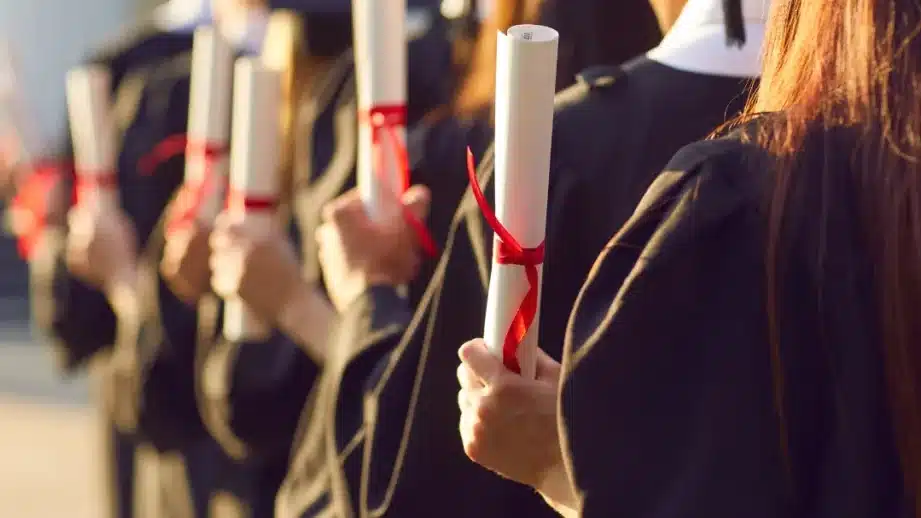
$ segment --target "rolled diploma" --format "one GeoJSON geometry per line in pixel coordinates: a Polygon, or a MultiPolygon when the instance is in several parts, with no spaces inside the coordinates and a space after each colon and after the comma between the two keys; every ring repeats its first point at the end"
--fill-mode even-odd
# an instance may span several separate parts
{"type": "Polygon", "coordinates": [[[34,114],[24,92],[20,73],[11,47],[7,44],[0,44],[0,125],[5,129],[0,133],[11,135],[14,140],[18,161],[23,164],[33,164],[48,152],[47,144],[41,136],[35,124],[34,114]]]}
{"type": "Polygon", "coordinates": [[[116,156],[113,112],[110,101],[110,73],[105,67],[97,65],[74,68],[67,74],[66,89],[69,118],[73,142],[74,159],[78,183],[85,182],[89,185],[101,186],[87,189],[81,192],[81,203],[88,203],[101,212],[115,209],[118,204],[116,190],[106,182],[112,178],[99,178],[114,175],[116,156]]]}
{"type": "MultiPolygon", "coordinates": [[[[531,25],[510,27],[507,36],[499,32],[497,54],[495,136],[495,211],[498,219],[525,249],[536,247],[544,240],[545,232],[558,39],[558,32],[547,27],[531,25]]],[[[524,266],[498,264],[493,258],[485,320],[484,337],[491,351],[501,358],[504,340],[510,325],[529,288],[524,266]]],[[[538,312],[518,350],[518,358],[522,376],[535,377],[537,341],[540,315],[538,298],[538,312]]],[[[542,279],[542,267],[537,268],[542,279]]]]}
{"type": "MultiPolygon", "coordinates": [[[[378,141],[379,151],[375,150],[372,127],[365,114],[372,108],[382,106],[406,106],[406,43],[405,34],[406,0],[353,0],[354,50],[356,71],[357,99],[360,117],[358,140],[357,180],[360,194],[371,218],[378,221],[400,215],[399,198],[402,193],[402,173],[388,130],[381,130],[378,141]],[[376,151],[382,153],[383,171],[377,171],[376,151]]],[[[405,146],[406,138],[405,126],[401,126],[394,133],[399,143],[405,146]]]]}
{"type": "MultiPolygon", "coordinates": [[[[188,131],[189,142],[204,143],[225,149],[229,141],[231,91],[233,78],[233,48],[213,27],[202,27],[195,30],[192,58],[188,131]]],[[[213,183],[209,187],[213,189],[204,200],[197,217],[210,221],[214,219],[221,209],[223,181],[227,174],[228,162],[225,156],[211,160],[211,179],[213,183]]],[[[203,153],[190,153],[186,158],[184,182],[195,187],[205,181],[209,160],[203,153]]]]}
{"type": "MultiPolygon", "coordinates": [[[[279,189],[279,173],[280,129],[279,125],[280,83],[278,72],[269,69],[253,58],[243,58],[238,60],[234,68],[234,81],[231,161],[230,166],[230,186],[233,191],[247,197],[266,199],[276,199],[279,189]]],[[[224,318],[224,337],[233,341],[266,339],[271,331],[270,327],[253,316],[240,300],[226,300],[224,318]]],[[[262,232],[269,232],[276,223],[274,210],[249,211],[233,205],[228,208],[230,215],[247,226],[262,232]]]]}

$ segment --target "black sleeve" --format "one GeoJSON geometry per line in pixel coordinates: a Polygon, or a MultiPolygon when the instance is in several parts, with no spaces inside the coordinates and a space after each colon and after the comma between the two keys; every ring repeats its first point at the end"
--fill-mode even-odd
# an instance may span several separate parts
{"type": "Polygon", "coordinates": [[[309,393],[315,384],[320,369],[298,345],[279,332],[275,332],[266,342],[233,342],[220,338],[207,352],[203,361],[200,383],[202,398],[202,415],[208,429],[229,454],[239,458],[251,456],[272,458],[287,455],[293,442],[298,423],[309,393]]]}
{"type": "Polygon", "coordinates": [[[47,230],[45,245],[36,250],[36,254],[30,263],[30,287],[34,319],[39,330],[47,336],[59,357],[63,367],[69,370],[80,367],[92,356],[101,350],[111,346],[114,341],[116,320],[112,310],[103,294],[70,275],[64,262],[65,230],[47,230]]]}
{"type": "Polygon", "coordinates": [[[764,228],[760,199],[739,162],[708,162],[692,168],[674,167],[656,182],[641,207],[599,260],[581,294],[570,325],[562,397],[563,420],[576,484],[583,496],[583,517],[629,516],[646,518],[735,516],[768,517],[792,515],[785,489],[780,427],[775,414],[771,360],[765,307],[764,228]]]}

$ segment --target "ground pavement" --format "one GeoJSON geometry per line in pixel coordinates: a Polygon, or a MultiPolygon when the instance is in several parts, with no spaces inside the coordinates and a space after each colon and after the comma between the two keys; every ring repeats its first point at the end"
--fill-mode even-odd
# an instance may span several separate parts
{"type": "Polygon", "coordinates": [[[102,437],[98,429],[99,420],[90,406],[86,381],[82,379],[63,381],[55,371],[47,349],[34,341],[29,330],[25,297],[0,297],[0,518],[104,518],[103,481],[99,459],[102,437]]]}

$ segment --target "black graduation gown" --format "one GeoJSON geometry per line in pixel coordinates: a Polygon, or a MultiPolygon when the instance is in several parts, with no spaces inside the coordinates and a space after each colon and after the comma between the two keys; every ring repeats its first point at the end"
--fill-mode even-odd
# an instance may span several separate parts
{"type": "MultiPolygon", "coordinates": [[[[287,459],[298,429],[311,413],[315,381],[320,370],[297,344],[277,331],[268,343],[230,343],[220,338],[203,341],[201,348],[202,383],[199,389],[203,415],[209,431],[232,456],[242,459],[287,459]]],[[[324,204],[356,185],[355,172],[357,123],[352,58],[347,51],[324,77],[317,77],[317,90],[313,97],[304,102],[298,117],[294,171],[295,185],[292,200],[296,240],[300,245],[303,277],[309,282],[322,283],[314,236],[324,204]]],[[[427,131],[418,129],[418,121],[435,106],[443,104],[447,93],[443,66],[448,66],[437,43],[442,35],[434,33],[412,42],[409,48],[410,69],[408,119],[413,130],[408,143],[412,155],[416,157],[419,139],[426,140],[427,131]]],[[[220,328],[220,305],[212,300],[208,309],[211,316],[203,321],[202,336],[215,336],[220,328]]],[[[439,206],[454,207],[460,195],[462,178],[456,177],[456,187],[435,190],[441,193],[454,193],[454,198],[445,198],[439,206]]],[[[435,211],[429,219],[434,222],[451,218],[435,211]]],[[[464,148],[458,147],[455,152],[461,161],[464,148]]],[[[410,298],[415,301],[417,289],[411,288],[410,298]]],[[[435,240],[440,243],[444,238],[435,233],[435,240]]],[[[464,135],[451,134],[459,138],[464,142],[464,135]]],[[[420,180],[414,171],[414,181],[420,180]]]]}
{"type": "MultiPolygon", "coordinates": [[[[338,441],[340,472],[334,486],[350,495],[360,516],[553,516],[552,512],[532,490],[501,479],[469,462],[456,435],[459,411],[456,405],[456,350],[462,341],[482,334],[493,235],[468,194],[455,214],[441,258],[414,315],[387,287],[371,290],[344,315],[330,348],[363,352],[344,366],[332,428],[338,441]],[[353,428],[344,417],[363,407],[364,422],[353,428]]],[[[553,357],[561,357],[562,340],[570,308],[598,252],[629,215],[648,185],[679,146],[705,135],[742,106],[744,81],[681,72],[642,58],[622,67],[603,67],[584,72],[577,85],[560,95],[554,130],[540,341],[553,357]],[[613,174],[610,164],[620,164],[613,174]]],[[[481,181],[491,197],[491,160],[481,165],[481,181]]],[[[443,174],[465,175],[461,163],[443,174]]]]}
{"type": "Polygon", "coordinates": [[[716,516],[777,517],[913,517],[913,506],[906,502],[890,424],[872,262],[859,228],[856,175],[849,175],[856,139],[831,133],[810,137],[800,156],[782,229],[779,277],[769,280],[765,266],[772,164],[763,151],[734,137],[695,144],[681,151],[649,190],[635,214],[599,257],[574,309],[567,340],[561,407],[570,467],[583,497],[583,517],[707,518],[716,516]],[[778,363],[773,363],[766,297],[768,281],[778,288],[778,363]]]}

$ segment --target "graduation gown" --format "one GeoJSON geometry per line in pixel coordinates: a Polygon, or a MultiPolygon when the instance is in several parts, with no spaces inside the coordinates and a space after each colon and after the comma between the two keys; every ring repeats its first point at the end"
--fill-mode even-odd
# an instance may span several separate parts
{"type": "MultiPolygon", "coordinates": [[[[102,294],[67,276],[63,270],[55,267],[51,273],[47,268],[31,268],[30,273],[32,288],[33,310],[39,329],[50,331],[47,335],[60,365],[66,372],[77,369],[96,353],[108,347],[114,339],[114,320],[102,294]],[[52,286],[48,285],[51,278],[60,279],[52,286]],[[70,296],[80,304],[66,302],[70,296]],[[84,322],[94,322],[94,326],[83,326],[84,322]],[[57,295],[49,297],[51,290],[57,290],[57,295]]],[[[101,47],[85,63],[105,66],[110,70],[113,105],[117,106],[116,119],[119,133],[124,133],[138,114],[143,91],[149,78],[150,68],[190,50],[192,46],[192,34],[162,32],[152,20],[144,19],[101,47]]],[[[149,232],[160,211],[145,208],[140,210],[149,232]]],[[[72,159],[72,142],[68,123],[68,130],[63,149],[64,158],[72,159]]],[[[171,193],[172,186],[167,185],[158,189],[153,201],[160,200],[171,193]]],[[[177,122],[183,121],[178,116],[171,125],[178,129],[177,122]]],[[[136,170],[137,163],[129,163],[132,172],[136,170]]],[[[133,160],[141,156],[134,150],[133,160]]],[[[58,252],[51,250],[50,257],[55,257],[58,252]]],[[[187,113],[186,107],[179,113],[187,113]]],[[[120,158],[119,167],[124,166],[120,158]]],[[[184,131],[184,126],[177,131],[184,131]]]]}
{"type": "Polygon", "coordinates": [[[144,316],[131,343],[121,343],[117,346],[137,349],[138,364],[129,369],[116,369],[108,359],[108,348],[116,339],[114,314],[102,294],[70,275],[63,263],[64,235],[42,260],[54,265],[43,285],[48,287],[46,324],[65,345],[87,339],[98,349],[94,366],[101,379],[103,404],[111,418],[137,443],[139,493],[132,513],[167,518],[245,516],[271,516],[274,492],[284,472],[282,465],[273,473],[260,465],[242,465],[227,456],[206,432],[199,414],[195,390],[197,321],[195,309],[178,300],[158,274],[164,239],[165,208],[183,179],[184,158],[181,154],[163,161],[152,171],[143,170],[141,164],[164,138],[185,132],[188,114],[191,56],[188,52],[132,72],[134,108],[118,114],[126,116],[118,161],[118,184],[121,206],[135,227],[140,253],[138,266],[140,273],[139,296],[144,316]],[[264,483],[273,487],[262,501],[264,483]]]}
{"type": "MultiPolygon", "coordinates": [[[[469,193],[462,201],[449,228],[443,254],[414,313],[387,287],[371,289],[344,314],[331,343],[331,350],[356,351],[342,369],[334,411],[327,411],[327,427],[336,439],[333,457],[341,468],[330,476],[335,498],[354,501],[352,512],[360,516],[554,516],[533,490],[499,478],[468,461],[457,438],[456,351],[461,341],[482,334],[493,235],[469,193]],[[356,425],[346,417],[363,408],[363,422],[356,425]]],[[[622,67],[593,68],[580,75],[578,84],[560,95],[554,128],[540,342],[553,357],[560,358],[568,313],[597,254],[630,214],[643,193],[673,153],[683,145],[705,135],[742,106],[744,81],[682,72],[642,58],[622,67]]],[[[491,197],[492,163],[488,156],[481,165],[481,183],[491,197]]],[[[444,174],[465,175],[462,162],[444,174]]]]}
{"type": "Polygon", "coordinates": [[[840,131],[812,135],[803,146],[784,213],[777,278],[768,279],[765,266],[772,162],[762,150],[735,137],[695,144],[680,152],[646,194],[635,214],[599,257],[574,309],[566,344],[561,403],[569,466],[582,496],[583,517],[701,518],[719,516],[774,517],[913,516],[913,504],[907,502],[890,424],[872,260],[859,227],[858,177],[851,164],[864,163],[852,153],[859,148],[859,137],[840,131]],[[766,288],[770,281],[778,287],[776,350],[771,347],[766,288]]]}
{"type": "MultiPolygon", "coordinates": [[[[239,459],[287,460],[299,430],[305,430],[317,400],[316,381],[322,367],[314,364],[300,346],[279,332],[274,333],[268,343],[231,343],[218,336],[222,324],[220,303],[213,299],[205,305],[209,316],[202,319],[200,354],[201,372],[199,390],[203,416],[209,431],[229,454],[239,459]]],[[[323,287],[314,235],[320,223],[321,209],[329,201],[356,185],[355,171],[357,125],[353,62],[350,51],[342,55],[325,75],[317,76],[309,97],[301,103],[296,123],[293,194],[290,201],[294,218],[294,239],[300,246],[303,279],[323,287]]],[[[447,66],[448,60],[441,61],[441,47],[434,45],[442,35],[434,33],[412,42],[409,49],[410,66],[408,120],[412,130],[408,139],[411,154],[417,160],[421,142],[436,141],[444,145],[448,139],[430,139],[428,128],[419,127],[420,118],[444,102],[447,91],[442,65],[447,66]]],[[[433,212],[430,218],[437,228],[445,229],[462,190],[463,177],[453,177],[454,187],[436,189],[436,205],[447,209],[448,213],[433,212]]],[[[452,132],[450,141],[466,140],[466,133],[452,132]]],[[[410,300],[417,300],[419,285],[410,288],[410,300]]],[[[458,160],[463,160],[463,146],[452,149],[458,160]]],[[[435,232],[435,242],[443,242],[443,236],[435,232]]],[[[437,177],[441,170],[431,168],[432,177],[437,177]]],[[[414,181],[424,181],[414,172],[414,181]]]]}

